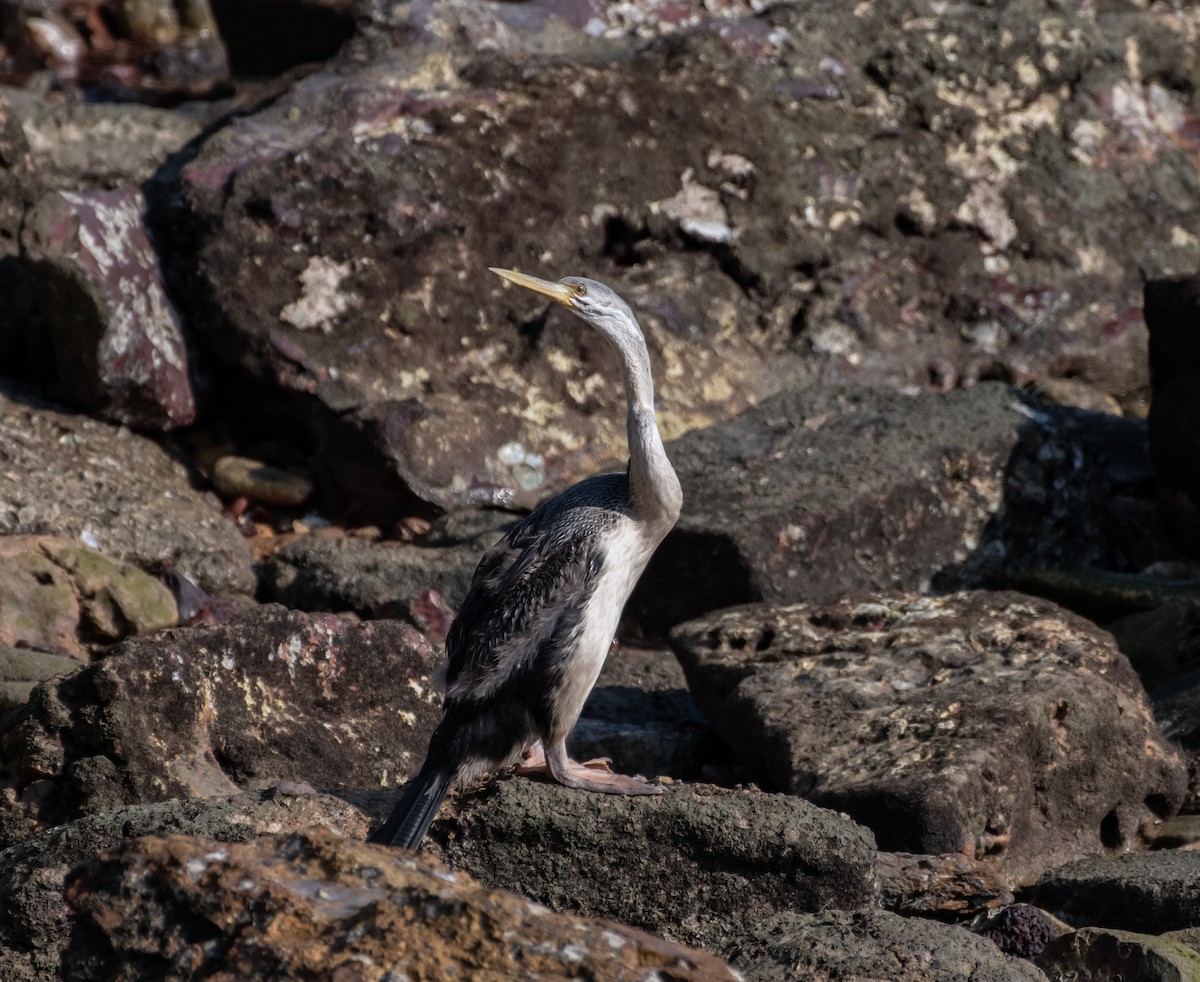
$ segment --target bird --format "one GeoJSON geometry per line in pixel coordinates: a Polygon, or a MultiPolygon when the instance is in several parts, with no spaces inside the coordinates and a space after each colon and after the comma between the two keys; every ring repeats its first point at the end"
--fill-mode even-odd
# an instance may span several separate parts
{"type": "Polygon", "coordinates": [[[443,717],[432,735],[423,765],[403,792],[388,819],[368,839],[374,843],[417,849],[452,784],[469,785],[490,773],[523,761],[518,774],[545,774],[568,788],[625,795],[661,795],[663,787],[611,772],[605,759],[577,763],[569,758],[565,745],[607,656],[625,603],[655,550],[679,518],[683,500],[679,479],[667,456],[657,422],[650,359],[644,335],[628,304],[603,283],[574,275],[552,282],[509,269],[488,267],[505,280],[553,299],[604,336],[621,357],[627,405],[628,463],[625,471],[590,476],[546,501],[519,521],[483,556],[447,636],[443,717]]]}

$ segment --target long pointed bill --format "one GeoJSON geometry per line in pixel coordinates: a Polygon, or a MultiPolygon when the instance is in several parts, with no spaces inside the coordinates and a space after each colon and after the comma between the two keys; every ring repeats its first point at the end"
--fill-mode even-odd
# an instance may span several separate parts
{"type": "Polygon", "coordinates": [[[567,285],[538,278],[512,270],[492,267],[488,267],[492,272],[514,283],[550,297],[561,304],[569,306],[569,302],[572,295],[571,289],[567,285]]]}

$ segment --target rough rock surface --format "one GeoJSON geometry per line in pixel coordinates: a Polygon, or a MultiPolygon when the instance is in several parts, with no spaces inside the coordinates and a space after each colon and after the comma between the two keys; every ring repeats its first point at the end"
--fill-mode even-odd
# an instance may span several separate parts
{"type": "Polygon", "coordinates": [[[647,323],[669,436],[736,411],[797,375],[910,387],[950,387],[986,376],[1024,382],[1047,375],[1077,377],[1123,397],[1146,386],[1137,265],[1193,269],[1198,261],[1196,155],[1186,122],[1194,107],[1194,15],[1061,10],[1048,19],[1023,7],[930,9],[908,0],[815,11],[783,3],[756,17],[748,3],[692,34],[700,5],[675,5],[670,16],[588,3],[410,5],[403,50],[359,47],[279,100],[212,137],[182,175],[183,209],[168,216],[188,298],[208,347],[282,393],[331,452],[322,456],[331,481],[340,461],[355,460],[393,493],[406,487],[424,500],[452,505],[538,497],[622,450],[621,389],[600,340],[534,298],[504,291],[482,271],[496,261],[557,274],[586,269],[625,292],[647,323]],[[563,161],[586,161],[588,180],[563,161]],[[641,37],[676,33],[648,46],[641,37]]]}
{"type": "Polygon", "coordinates": [[[974,592],[937,597],[877,598],[826,605],[750,606],[716,614],[679,627],[671,637],[699,707],[744,760],[756,761],[768,785],[844,811],[873,830],[886,850],[933,853],[964,852],[969,858],[990,858],[1015,882],[1078,856],[1145,845],[1158,823],[1176,813],[1186,788],[1186,770],[1177,752],[1159,735],[1137,676],[1106,633],[1047,602],[1011,593],[974,592]]]}
{"type": "Polygon", "coordinates": [[[1075,926],[1094,925],[1151,934],[1200,926],[1200,850],[1162,850],[1147,853],[1084,859],[1046,873],[1030,890],[1030,900],[1075,926]]]}
{"type": "Polygon", "coordinates": [[[680,980],[733,980],[737,976],[713,956],[660,940],[618,924],[557,915],[515,894],[489,889],[426,858],[405,855],[315,832],[232,845],[180,836],[137,839],[85,865],[68,879],[67,897],[77,914],[72,940],[63,957],[63,972],[73,979],[192,978],[197,968],[219,966],[230,978],[275,977],[301,980],[339,978],[405,978],[430,982],[447,978],[521,977],[547,979],[642,980],[653,974],[680,980]]]}
{"type": "Polygon", "coordinates": [[[855,912],[833,911],[811,914],[792,912],[779,914],[756,925],[748,938],[729,954],[730,961],[742,970],[749,982],[874,982],[882,979],[897,982],[1026,982],[1046,979],[1040,971],[1025,961],[1007,958],[992,943],[963,929],[919,918],[906,918],[886,911],[864,910],[855,912]]]}
{"type": "Polygon", "coordinates": [[[233,796],[163,802],[124,807],[55,827],[0,853],[0,906],[7,915],[0,923],[0,962],[5,982],[31,982],[56,977],[61,953],[69,938],[72,924],[63,896],[64,878],[70,869],[131,838],[148,835],[181,834],[228,842],[245,842],[257,837],[323,827],[361,840],[367,825],[360,811],[340,799],[300,786],[280,786],[266,790],[243,792],[233,796]]]}
{"type": "Polygon", "coordinates": [[[103,660],[68,677],[38,686],[27,705],[0,723],[0,755],[5,776],[21,797],[14,807],[43,823],[54,823],[126,804],[178,797],[226,794],[252,782],[302,779],[323,787],[389,784],[419,763],[439,713],[440,702],[430,680],[439,656],[412,627],[394,622],[350,624],[332,615],[303,615],[269,604],[217,626],[172,630],[151,638],[126,641],[103,660]]]}
{"type": "Polygon", "coordinates": [[[111,643],[129,635],[145,634],[177,623],[175,599],[163,584],[129,564],[117,562],[68,540],[39,536],[0,536],[0,643],[85,658],[88,643],[111,643]]]}
{"type": "Polygon", "coordinates": [[[631,615],[660,630],[714,609],[757,600],[822,602],[872,592],[1007,586],[1024,568],[1055,569],[1120,562],[1120,549],[1105,505],[1114,489],[1131,481],[1112,461],[1114,444],[1144,439],[1144,425],[1125,420],[1138,432],[1115,428],[1113,418],[1046,405],[999,384],[983,383],[968,390],[914,396],[880,390],[815,385],[782,392],[733,420],[688,434],[668,446],[686,494],[683,516],[653,558],[631,602],[631,615]]]}
{"type": "Polygon", "coordinates": [[[1049,942],[1038,962],[1051,982],[1169,982],[1190,982],[1200,977],[1200,955],[1181,942],[1158,936],[1101,928],[1086,928],[1049,942]]]}
{"type": "Polygon", "coordinates": [[[851,909],[878,903],[871,833],[838,815],[787,796],[695,785],[668,785],[662,797],[626,797],[588,794],[524,778],[512,778],[459,801],[453,821],[443,818],[434,824],[432,836],[444,861],[494,886],[517,890],[561,912],[613,918],[680,942],[720,952],[752,922],[780,910],[851,909]]]}
{"type": "Polygon", "coordinates": [[[33,286],[33,296],[53,337],[59,379],[76,402],[108,419],[147,430],[166,430],[194,422],[195,410],[180,316],[166,293],[156,253],[143,227],[146,200],[137,188],[50,193],[27,214],[21,241],[33,286]]]}
{"type": "Polygon", "coordinates": [[[1048,942],[1072,931],[1069,926],[1037,907],[1022,903],[1011,905],[991,914],[985,919],[972,925],[975,932],[995,943],[1005,954],[1035,962],[1048,942]]]}
{"type": "Polygon", "coordinates": [[[150,569],[169,562],[212,593],[252,593],[254,586],[248,547],[234,524],[192,487],[185,467],[156,444],[125,429],[57,409],[0,380],[0,535],[46,534],[70,537],[108,556],[150,569]]]}

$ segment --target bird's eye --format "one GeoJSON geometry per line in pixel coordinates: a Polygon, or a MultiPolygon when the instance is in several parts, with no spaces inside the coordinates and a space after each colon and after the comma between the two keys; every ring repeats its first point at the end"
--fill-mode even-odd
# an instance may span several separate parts
{"type": "Polygon", "coordinates": [[[581,298],[587,296],[587,287],[583,284],[575,284],[573,290],[575,296],[581,298]]]}

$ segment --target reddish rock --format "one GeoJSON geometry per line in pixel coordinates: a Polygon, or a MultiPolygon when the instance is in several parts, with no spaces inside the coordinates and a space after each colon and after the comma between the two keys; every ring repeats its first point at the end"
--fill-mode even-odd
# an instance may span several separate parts
{"type": "Polygon", "coordinates": [[[890,852],[880,852],[876,861],[876,871],[885,908],[904,914],[913,914],[960,921],[975,914],[1013,903],[1013,895],[998,864],[987,859],[972,859],[961,853],[930,855],[890,852]]]}
{"type": "Polygon", "coordinates": [[[151,430],[163,430],[191,423],[196,415],[180,318],[165,291],[156,253],[144,229],[145,200],[139,190],[128,188],[114,191],[54,192],[42,199],[26,218],[22,241],[31,269],[36,299],[53,335],[60,379],[76,401],[112,420],[151,430]]]}
{"type": "Polygon", "coordinates": [[[697,702],[711,722],[768,785],[843,811],[873,830],[883,850],[937,854],[956,852],[994,863],[1013,884],[1078,856],[1145,847],[1159,823],[1177,812],[1186,788],[1186,768],[1177,751],[1158,733],[1140,682],[1109,634],[1047,602],[1010,593],[977,592],[935,597],[879,597],[825,605],[753,606],[722,612],[678,627],[671,637],[697,702]]]}
{"type": "Polygon", "coordinates": [[[39,687],[24,708],[4,721],[0,734],[4,775],[18,791],[21,809],[50,824],[130,803],[227,793],[251,784],[281,780],[306,781],[324,788],[352,785],[376,787],[406,776],[420,761],[440,710],[440,697],[429,679],[440,657],[412,627],[394,622],[350,624],[332,615],[300,615],[272,605],[252,610],[221,625],[164,632],[154,637],[125,642],[102,661],[39,687]]]}
{"type": "Polygon", "coordinates": [[[733,980],[738,976],[716,958],[617,924],[555,914],[515,894],[486,887],[427,858],[406,855],[317,832],[233,845],[179,836],[137,839],[87,864],[69,878],[66,897],[77,913],[72,942],[63,956],[63,972],[80,981],[140,978],[187,979],[200,971],[227,979],[270,976],[300,980],[404,978],[424,982],[454,977],[625,980],[635,982],[653,975],[680,980],[733,980]]]}

